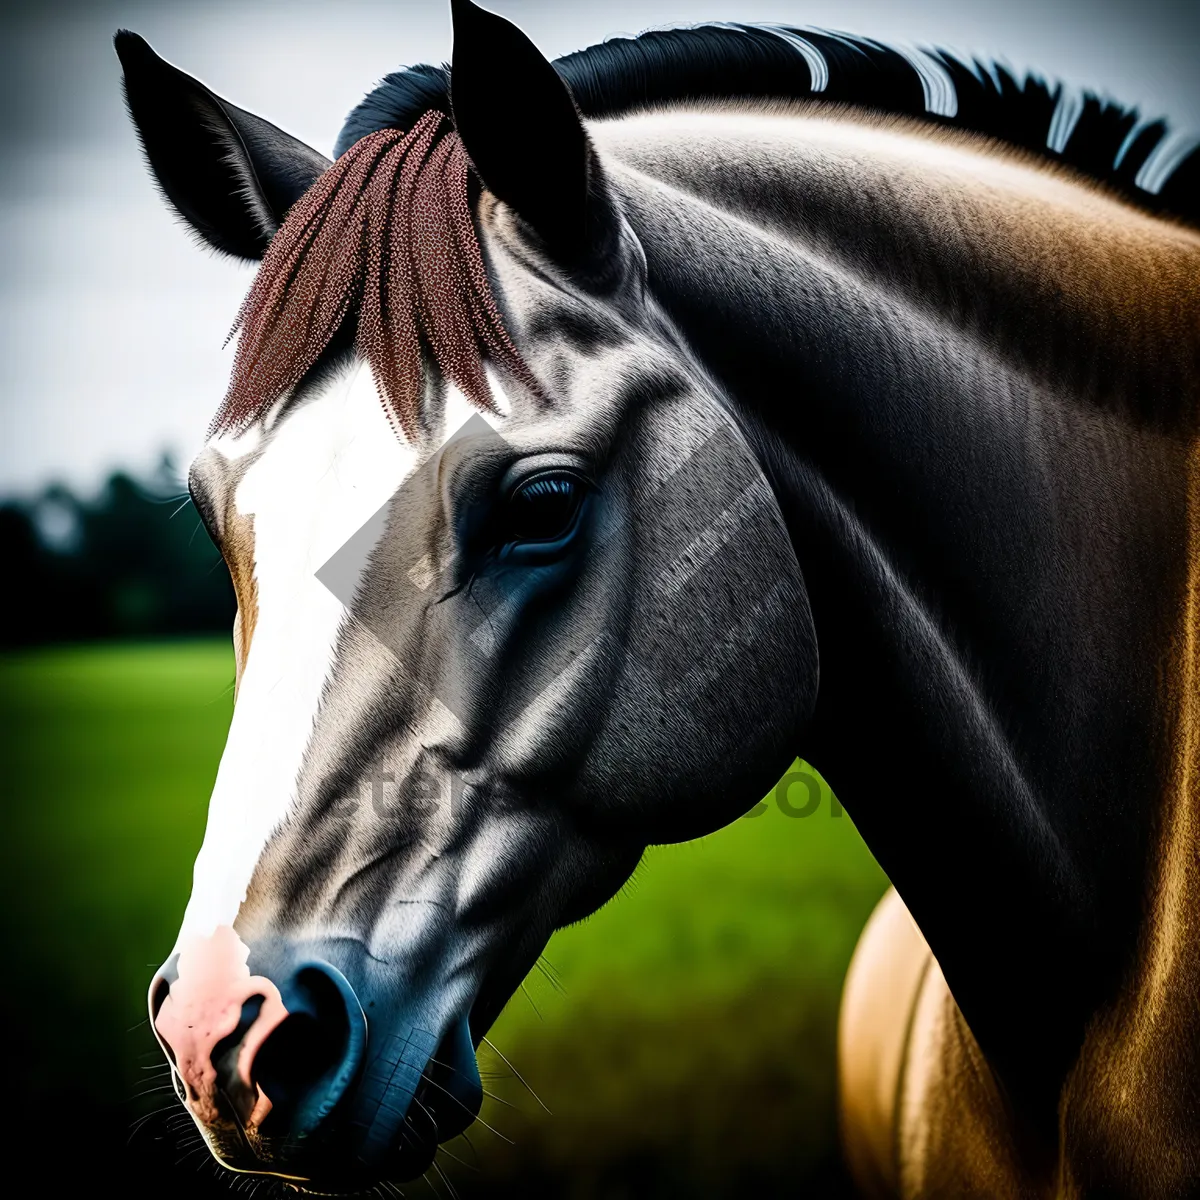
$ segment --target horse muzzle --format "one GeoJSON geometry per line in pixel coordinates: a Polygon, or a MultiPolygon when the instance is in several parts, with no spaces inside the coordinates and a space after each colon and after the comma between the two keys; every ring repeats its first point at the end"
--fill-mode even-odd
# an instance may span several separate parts
{"type": "Polygon", "coordinates": [[[439,1143],[462,1132],[478,1114],[482,1091],[466,1012],[447,1021],[429,1019],[430,1006],[399,1002],[393,993],[363,996],[329,959],[277,944],[252,952],[227,925],[184,946],[157,974],[150,988],[150,1022],[172,1065],[176,1089],[218,1161],[230,1169],[319,1185],[322,1191],[355,1190],[383,1179],[412,1179],[428,1169],[439,1143]]]}

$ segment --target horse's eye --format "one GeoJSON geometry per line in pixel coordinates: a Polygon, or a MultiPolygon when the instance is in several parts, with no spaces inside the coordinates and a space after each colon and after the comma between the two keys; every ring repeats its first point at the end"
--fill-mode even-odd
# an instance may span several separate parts
{"type": "Polygon", "coordinates": [[[505,517],[506,541],[520,543],[545,543],[559,541],[572,531],[585,493],[585,485],[579,477],[567,472],[555,471],[537,475],[520,483],[509,495],[505,517]]]}

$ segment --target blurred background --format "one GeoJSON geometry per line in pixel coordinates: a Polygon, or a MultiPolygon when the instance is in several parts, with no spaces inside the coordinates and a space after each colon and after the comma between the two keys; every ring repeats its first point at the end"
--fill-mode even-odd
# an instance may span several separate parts
{"type": "MultiPolygon", "coordinates": [[[[124,1195],[218,1195],[226,1189],[172,1111],[144,1014],[144,986],[174,940],[232,703],[231,590],[218,557],[187,499],[182,476],[225,387],[231,353],[221,345],[249,280],[248,268],[197,249],[154,192],[122,108],[111,33],[127,26],[209,86],[328,153],[347,110],[388,70],[449,55],[446,3],[42,1],[0,7],[6,66],[0,78],[0,262],[0,552],[7,569],[0,637],[0,736],[5,834],[0,840],[9,1086],[19,1112],[9,1143],[79,1191],[118,1188],[124,1195]]],[[[847,1194],[837,1161],[833,1104],[836,1009],[853,942],[887,881],[822,782],[819,807],[804,819],[787,815],[808,793],[770,795],[765,810],[695,844],[653,850],[625,892],[588,922],[558,934],[480,1053],[489,1098],[483,1119],[410,1194],[471,1195],[515,1191],[576,1197],[847,1194]]],[[[1200,136],[1200,8],[1191,0],[1005,0],[673,0],[576,5],[492,0],[551,56],[653,25],[719,19],[804,23],[987,57],[1120,100],[1171,122],[1170,154],[1200,136]]]]}

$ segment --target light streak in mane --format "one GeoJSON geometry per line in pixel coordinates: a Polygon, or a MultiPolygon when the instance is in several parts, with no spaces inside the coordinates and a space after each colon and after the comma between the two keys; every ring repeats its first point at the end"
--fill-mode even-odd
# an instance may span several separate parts
{"type": "Polygon", "coordinates": [[[371,366],[389,420],[410,438],[417,432],[424,384],[424,355],[431,356],[444,377],[481,409],[495,409],[483,364],[489,358],[534,392],[540,390],[507,333],[490,288],[468,201],[469,156],[443,114],[430,110],[407,131],[383,129],[361,138],[332,165],[292,208],[271,243],[232,330],[240,335],[230,386],[212,431],[243,430],[300,381],[357,308],[356,346],[371,366]]]}

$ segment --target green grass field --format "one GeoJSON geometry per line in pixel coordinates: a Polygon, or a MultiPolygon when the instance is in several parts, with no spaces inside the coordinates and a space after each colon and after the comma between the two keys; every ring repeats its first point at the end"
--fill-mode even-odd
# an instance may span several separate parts
{"type": "MultiPolygon", "coordinates": [[[[490,1099],[482,1116],[497,1134],[479,1126],[449,1149],[478,1169],[443,1163],[460,1193],[483,1193],[499,1184],[571,1196],[787,1194],[828,1195],[835,1148],[833,1102],[836,1013],[842,979],[855,939],[887,881],[824,787],[818,810],[805,819],[789,818],[770,797],[768,810],[696,843],[652,849],[626,890],[590,920],[559,933],[490,1036],[551,1111],[548,1116],[487,1046],[479,1055],[490,1099]]],[[[143,1018],[148,977],[175,940],[232,702],[232,658],[224,641],[50,649],[0,658],[0,710],[9,825],[0,845],[7,938],[9,1028],[21,1030],[14,1058],[32,1129],[45,1107],[64,1099],[107,1138],[150,1100],[129,1101],[145,1066],[157,1063],[143,1018]]]]}

